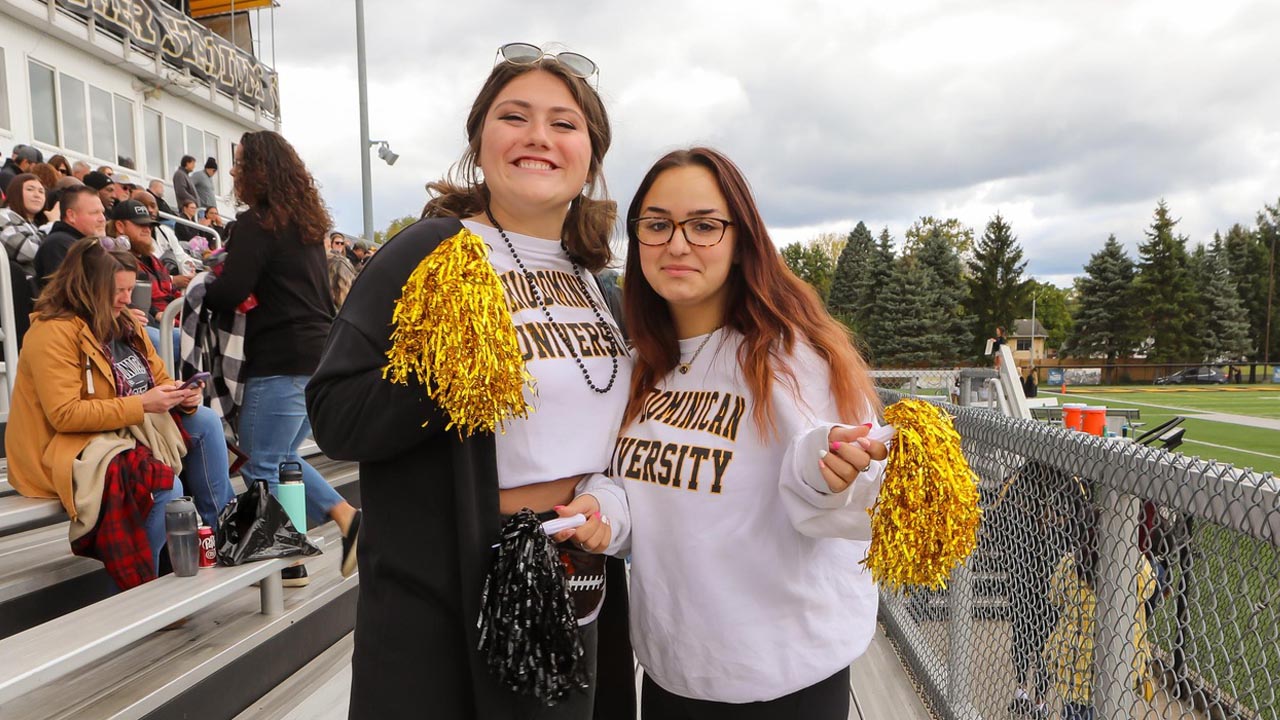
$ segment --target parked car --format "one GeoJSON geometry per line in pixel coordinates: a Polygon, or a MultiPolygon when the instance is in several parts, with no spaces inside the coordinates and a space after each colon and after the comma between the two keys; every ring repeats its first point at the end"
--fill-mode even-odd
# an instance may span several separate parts
{"type": "Polygon", "coordinates": [[[1175,384],[1226,384],[1229,380],[1228,376],[1216,368],[1204,366],[1200,367],[1185,368],[1170,375],[1156,378],[1154,382],[1158,385],[1175,384]]]}

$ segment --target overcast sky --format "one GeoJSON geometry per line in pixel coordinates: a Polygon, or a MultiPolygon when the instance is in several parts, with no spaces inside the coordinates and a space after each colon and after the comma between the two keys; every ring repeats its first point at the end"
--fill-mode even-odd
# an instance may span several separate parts
{"type": "MultiPolygon", "coordinates": [[[[505,42],[560,43],[598,62],[600,90],[613,120],[614,144],[604,163],[611,194],[624,208],[646,168],[668,149],[700,143],[720,148],[745,169],[778,246],[826,231],[847,232],[861,219],[877,233],[886,225],[897,240],[918,216],[957,217],[979,233],[997,210],[1010,221],[1036,278],[1066,285],[1112,232],[1135,254],[1156,203],[1163,196],[1194,245],[1236,222],[1251,224],[1260,208],[1280,200],[1280,3],[1268,1],[968,0],[882,3],[841,0],[582,2],[365,0],[372,138],[388,140],[401,159],[392,168],[373,158],[374,227],[422,209],[425,182],[445,172],[464,148],[464,115],[505,42]]],[[[340,228],[358,234],[362,226],[354,3],[350,0],[283,0],[275,15],[276,62],[280,75],[284,134],[296,145],[318,180],[340,228]]]]}

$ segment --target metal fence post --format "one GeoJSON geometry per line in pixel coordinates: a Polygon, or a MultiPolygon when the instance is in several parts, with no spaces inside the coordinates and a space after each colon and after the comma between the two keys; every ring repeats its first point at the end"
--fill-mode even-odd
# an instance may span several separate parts
{"type": "Polygon", "coordinates": [[[1136,659],[1135,626],[1140,601],[1137,595],[1139,570],[1141,557],[1137,541],[1141,504],[1137,497],[1108,489],[1102,493],[1097,527],[1098,561],[1095,595],[1096,601],[1093,667],[1095,678],[1092,696],[1095,710],[1099,718],[1129,717],[1140,700],[1135,690],[1133,671],[1136,659]]]}
{"type": "Polygon", "coordinates": [[[966,717],[971,705],[971,645],[974,629],[973,611],[974,601],[973,574],[967,566],[960,565],[952,572],[947,591],[947,605],[949,617],[948,629],[947,696],[950,707],[956,710],[959,717],[966,717]]]}

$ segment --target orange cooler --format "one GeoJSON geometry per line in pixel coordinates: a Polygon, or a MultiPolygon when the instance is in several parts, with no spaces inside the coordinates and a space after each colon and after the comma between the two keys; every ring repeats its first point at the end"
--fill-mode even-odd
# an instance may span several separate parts
{"type": "Polygon", "coordinates": [[[1100,436],[1104,435],[1106,424],[1106,412],[1107,408],[1104,406],[1086,406],[1083,410],[1083,431],[1089,434],[1100,436]]]}
{"type": "Polygon", "coordinates": [[[1083,412],[1086,406],[1082,404],[1063,404],[1062,409],[1063,423],[1065,428],[1072,430],[1081,431],[1083,428],[1083,412]]]}

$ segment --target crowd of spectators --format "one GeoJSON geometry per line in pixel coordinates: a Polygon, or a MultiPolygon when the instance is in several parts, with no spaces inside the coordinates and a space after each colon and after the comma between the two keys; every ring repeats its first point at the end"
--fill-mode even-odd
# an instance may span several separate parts
{"type": "MultiPolygon", "coordinates": [[[[75,426],[77,439],[110,433],[172,442],[140,418],[175,411],[189,463],[177,462],[171,448],[156,447],[150,459],[128,454],[105,475],[101,501],[131,511],[139,524],[131,538],[148,537],[150,557],[120,565],[118,549],[93,549],[92,542],[75,550],[104,560],[120,588],[128,587],[163,571],[163,503],[178,494],[194,495],[205,524],[215,524],[217,512],[231,498],[222,419],[202,401],[202,393],[178,389],[182,365],[180,326],[160,327],[163,314],[203,272],[204,306],[216,314],[247,313],[245,401],[238,409],[238,441],[249,456],[245,477],[275,482],[277,467],[282,460],[299,461],[297,446],[309,432],[301,390],[317,358],[341,297],[331,295],[333,263],[339,264],[346,289],[374,250],[364,240],[349,244],[341,232],[328,239],[323,230],[330,222],[306,169],[279,135],[250,133],[243,139],[254,152],[256,171],[236,183],[237,204],[246,208],[234,222],[224,222],[213,187],[219,164],[211,157],[199,171],[194,157],[185,156],[174,174],[172,202],[166,198],[166,182],[55,155],[46,163],[39,149],[18,144],[0,171],[0,240],[9,259],[15,327],[3,329],[17,337],[20,351],[11,424],[6,440],[11,485],[24,495],[60,498],[75,524],[82,513],[66,490],[63,469],[35,471],[45,449],[70,448],[65,413],[95,420],[75,426]],[[304,201],[295,202],[270,178],[284,160],[304,201]],[[173,333],[172,372],[156,351],[162,336],[173,333]],[[123,487],[150,487],[150,502],[139,502],[140,495],[113,491],[123,487]],[[173,485],[157,484],[157,463],[170,466],[173,485]],[[24,355],[27,337],[39,350],[24,355]],[[43,392],[55,383],[62,398],[43,392]]],[[[315,521],[335,519],[345,535],[355,528],[357,512],[303,461],[309,516],[315,521]]],[[[290,571],[291,585],[306,584],[305,566],[290,571]]],[[[353,566],[354,537],[344,547],[344,569],[353,566]]],[[[97,535],[93,525],[81,529],[89,539],[97,535]]]]}

